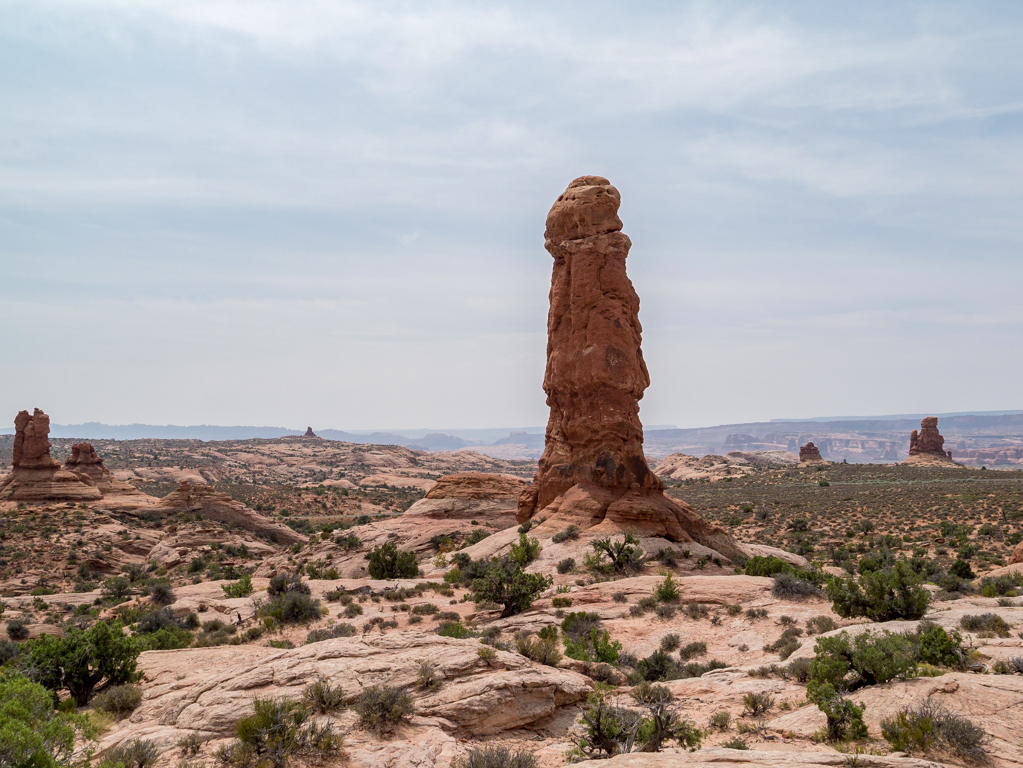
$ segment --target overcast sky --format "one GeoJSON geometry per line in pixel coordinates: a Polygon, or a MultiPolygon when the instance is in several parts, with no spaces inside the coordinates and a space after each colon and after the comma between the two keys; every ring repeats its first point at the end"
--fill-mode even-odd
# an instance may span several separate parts
{"type": "Polygon", "coordinates": [[[838,3],[407,2],[156,0],[5,1],[0,11],[0,421],[38,405],[59,422],[248,424],[351,429],[541,425],[547,421],[542,384],[551,257],[542,249],[545,212],[571,179],[586,174],[606,175],[621,191],[624,229],[634,243],[627,267],[641,299],[645,354],[653,382],[641,406],[644,423],[694,426],[788,417],[1023,408],[1023,56],[1023,4],[1010,2],[838,3]]]}

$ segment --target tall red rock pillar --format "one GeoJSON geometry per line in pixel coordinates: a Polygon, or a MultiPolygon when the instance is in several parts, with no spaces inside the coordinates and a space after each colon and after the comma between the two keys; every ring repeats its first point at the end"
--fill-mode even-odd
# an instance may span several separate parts
{"type": "Polygon", "coordinates": [[[522,523],[542,509],[587,528],[609,519],[623,529],[685,541],[698,529],[706,533],[725,549],[707,543],[725,555],[736,543],[720,529],[708,525],[689,508],[663,496],[663,483],[650,471],[642,451],[643,433],[638,404],[651,380],[642,356],[638,297],[625,270],[631,243],[617,214],[620,203],[619,191],[602,177],[586,176],[574,180],[552,206],[546,221],[545,246],[554,259],[548,322],[547,364],[543,386],[550,409],[545,448],[533,485],[520,496],[517,518],[522,523]]]}

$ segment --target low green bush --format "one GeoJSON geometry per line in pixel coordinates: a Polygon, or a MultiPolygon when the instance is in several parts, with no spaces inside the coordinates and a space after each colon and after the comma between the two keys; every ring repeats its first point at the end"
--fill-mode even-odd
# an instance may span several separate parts
{"type": "Polygon", "coordinates": [[[382,685],[375,685],[364,690],[358,697],[353,706],[359,717],[359,726],[378,734],[390,733],[400,724],[409,720],[415,712],[413,696],[404,688],[382,685]]]}
{"type": "Polygon", "coordinates": [[[134,711],[141,703],[143,695],[142,689],[138,685],[127,684],[111,687],[95,696],[92,703],[95,709],[119,716],[124,716],[134,711]]]}
{"type": "Polygon", "coordinates": [[[902,709],[895,716],[884,718],[881,723],[882,735],[894,751],[926,754],[934,752],[950,752],[972,762],[982,762],[986,757],[988,736],[982,728],[966,718],[948,713],[929,698],[912,707],[902,709]]]}

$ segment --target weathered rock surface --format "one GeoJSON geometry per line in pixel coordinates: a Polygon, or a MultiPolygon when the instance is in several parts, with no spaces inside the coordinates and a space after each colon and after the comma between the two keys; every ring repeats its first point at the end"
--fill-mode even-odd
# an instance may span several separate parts
{"type": "Polygon", "coordinates": [[[311,426],[308,426],[306,431],[303,436],[306,437],[318,437],[314,432],[311,426]]]}
{"type": "Polygon", "coordinates": [[[853,764],[867,768],[943,768],[944,764],[929,760],[890,755],[857,755],[855,763],[851,763],[849,756],[835,751],[803,751],[706,749],[693,753],[658,753],[648,754],[634,753],[615,757],[608,760],[581,761],[577,766],[588,768],[684,768],[702,765],[725,765],[734,768],[775,768],[816,768],[820,766],[847,766],[853,764]]]}
{"type": "Polygon", "coordinates": [[[51,445],[48,439],[49,429],[49,416],[36,407],[32,416],[26,411],[19,412],[15,419],[15,436],[13,450],[12,471],[0,483],[0,498],[8,498],[14,501],[89,501],[101,498],[101,492],[89,478],[61,468],[60,462],[52,458],[49,453],[51,445]]]}
{"type": "Polygon", "coordinates": [[[477,500],[482,499],[518,499],[519,494],[529,485],[527,481],[513,476],[470,472],[465,472],[446,476],[439,479],[426,495],[426,499],[449,499],[453,498],[477,500]]]}
{"type": "Polygon", "coordinates": [[[238,720],[251,713],[251,700],[257,696],[301,697],[304,686],[321,678],[342,688],[349,703],[363,690],[378,683],[412,688],[423,662],[433,664],[443,684],[437,691],[416,694],[417,716],[431,719],[445,731],[480,736],[525,726],[552,715],[557,707],[583,700],[593,687],[589,679],[575,672],[534,664],[520,655],[501,651],[489,665],[476,655],[481,645],[477,640],[457,640],[430,634],[406,631],[371,637],[328,640],[290,650],[250,646],[238,646],[151,652],[140,655],[139,668],[144,674],[144,698],[141,706],[116,730],[101,742],[102,751],[133,737],[152,738],[162,750],[169,748],[190,731],[213,738],[231,736],[238,720]]]}
{"type": "Polygon", "coordinates": [[[205,519],[231,524],[243,529],[274,539],[279,543],[286,544],[307,541],[306,537],[288,527],[260,514],[241,503],[205,484],[193,483],[186,480],[181,482],[176,490],[161,499],[150,508],[154,514],[169,515],[185,512],[200,515],[205,519]]]}
{"type": "Polygon", "coordinates": [[[817,446],[811,441],[805,445],[800,447],[799,454],[799,461],[802,463],[825,463],[817,446]]]}
{"type": "Polygon", "coordinates": [[[522,523],[543,512],[551,526],[574,524],[583,529],[605,524],[608,532],[620,530],[679,541],[696,541],[729,557],[740,552],[737,543],[722,529],[704,522],[691,508],[665,497],[661,480],[649,469],[643,451],[643,433],[638,404],[650,381],[642,353],[638,297],[626,273],[626,259],[631,243],[617,214],[620,203],[619,191],[602,177],[586,176],[574,180],[552,206],[547,218],[545,246],[554,258],[548,327],[547,365],[543,384],[550,410],[544,451],[533,484],[520,495],[517,518],[522,523]]]}

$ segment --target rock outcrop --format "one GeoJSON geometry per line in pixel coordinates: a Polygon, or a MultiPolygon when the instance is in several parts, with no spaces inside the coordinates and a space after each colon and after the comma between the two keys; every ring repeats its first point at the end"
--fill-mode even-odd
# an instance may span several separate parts
{"type": "Polygon", "coordinates": [[[100,491],[104,498],[111,497],[130,497],[142,503],[147,500],[151,502],[151,498],[146,496],[131,484],[116,480],[96,452],[93,446],[87,442],[72,445],[72,455],[65,462],[65,469],[76,474],[85,482],[95,485],[100,491]]]}
{"type": "Polygon", "coordinates": [[[1023,540],[1017,544],[1012,553],[1009,560],[1009,564],[1023,563],[1023,540]]]}
{"type": "MultiPolygon", "coordinates": [[[[911,434],[909,455],[929,454],[946,455],[943,447],[944,439],[940,434],[937,427],[938,417],[926,417],[921,422],[921,431],[913,430],[911,434]]],[[[947,455],[951,457],[950,451],[947,455]]]]}
{"type": "Polygon", "coordinates": [[[545,246],[554,259],[548,326],[547,365],[543,384],[550,410],[544,451],[533,484],[520,495],[517,518],[522,523],[540,513],[561,526],[570,523],[586,529],[602,524],[608,532],[625,531],[679,541],[696,540],[728,557],[741,551],[736,543],[723,529],[707,524],[691,508],[665,497],[661,480],[649,469],[643,451],[643,434],[638,405],[650,380],[641,350],[641,327],[638,317],[639,299],[626,273],[626,258],[631,246],[618,215],[620,192],[603,177],[587,176],[574,180],[554,204],[546,220],[545,246]]]}
{"type": "Polygon", "coordinates": [[[800,463],[825,463],[817,446],[811,441],[805,445],[800,447],[799,452],[799,459],[800,463]]]}
{"type": "Polygon", "coordinates": [[[318,437],[313,431],[311,426],[308,426],[306,431],[303,437],[318,437]]]}
{"type": "Polygon", "coordinates": [[[288,544],[307,541],[306,537],[290,528],[258,513],[232,498],[227,494],[219,492],[208,485],[185,480],[180,483],[177,489],[161,499],[149,509],[156,514],[169,515],[181,513],[199,514],[202,518],[230,524],[251,532],[266,536],[277,543],[288,544]]]}
{"type": "Polygon", "coordinates": [[[608,760],[595,760],[576,763],[577,768],[689,768],[693,766],[716,766],[720,768],[810,768],[839,767],[853,764],[868,768],[940,768],[944,765],[928,759],[920,759],[899,755],[855,755],[856,763],[850,763],[848,755],[833,751],[796,752],[767,749],[743,750],[717,748],[705,749],[692,753],[634,753],[616,756],[608,760]]]}
{"type": "Polygon", "coordinates": [[[13,448],[12,471],[0,484],[0,497],[18,501],[42,502],[47,501],[80,501],[99,500],[102,493],[88,477],[62,469],[60,462],[50,456],[49,452],[51,445],[48,439],[50,420],[48,415],[36,407],[32,416],[26,411],[19,412],[14,420],[16,430],[13,448]]]}
{"type": "Polygon", "coordinates": [[[910,438],[909,458],[906,463],[938,463],[947,464],[952,463],[952,453],[944,450],[944,439],[937,429],[938,417],[926,417],[921,422],[921,430],[912,430],[910,438]]]}
{"type": "Polygon", "coordinates": [[[163,750],[174,746],[180,738],[194,732],[205,738],[232,737],[237,721],[251,713],[254,696],[278,696],[299,700],[306,685],[320,679],[342,687],[347,701],[352,702],[364,688],[379,684],[413,687],[422,663],[431,663],[443,684],[438,690],[416,693],[416,713],[451,733],[481,736],[530,725],[553,714],[557,708],[587,698],[594,683],[579,673],[533,663],[519,654],[499,650],[491,663],[482,663],[478,655],[479,642],[440,637],[435,634],[405,631],[384,635],[327,640],[287,651],[250,645],[228,647],[149,652],[140,655],[139,666],[146,680],[143,703],[119,729],[106,736],[100,746],[101,751],[135,737],[151,738],[163,750]]]}

